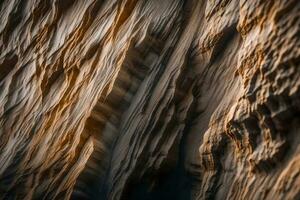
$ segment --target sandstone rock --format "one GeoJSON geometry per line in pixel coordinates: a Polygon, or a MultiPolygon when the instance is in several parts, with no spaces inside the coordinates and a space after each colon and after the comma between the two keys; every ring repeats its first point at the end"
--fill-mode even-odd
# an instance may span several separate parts
{"type": "Polygon", "coordinates": [[[300,65],[300,4],[298,0],[139,0],[2,0],[0,7],[0,199],[144,199],[194,199],[300,199],[300,65]]]}

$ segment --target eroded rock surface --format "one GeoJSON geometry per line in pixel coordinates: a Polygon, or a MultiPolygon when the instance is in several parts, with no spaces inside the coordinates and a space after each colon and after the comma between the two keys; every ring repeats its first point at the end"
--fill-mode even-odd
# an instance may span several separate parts
{"type": "Polygon", "coordinates": [[[205,199],[273,199],[300,199],[300,33],[300,0],[93,0],[2,0],[0,7],[0,199],[106,199],[110,200],[205,199]]]}

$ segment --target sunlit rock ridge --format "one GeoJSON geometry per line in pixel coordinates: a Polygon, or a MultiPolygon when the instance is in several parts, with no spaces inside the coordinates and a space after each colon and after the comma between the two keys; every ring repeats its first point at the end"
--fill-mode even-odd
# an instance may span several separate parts
{"type": "Polygon", "coordinates": [[[27,199],[47,200],[60,199],[98,200],[227,200],[300,200],[300,0],[1,0],[0,5],[0,200],[27,199]]]}

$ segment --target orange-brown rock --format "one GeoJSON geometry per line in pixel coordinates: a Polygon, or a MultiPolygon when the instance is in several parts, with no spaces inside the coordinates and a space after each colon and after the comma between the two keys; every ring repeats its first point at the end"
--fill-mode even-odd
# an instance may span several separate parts
{"type": "Polygon", "coordinates": [[[203,199],[300,200],[300,0],[46,0],[1,0],[0,8],[0,199],[58,199],[151,200],[166,199],[190,200],[203,199]]]}

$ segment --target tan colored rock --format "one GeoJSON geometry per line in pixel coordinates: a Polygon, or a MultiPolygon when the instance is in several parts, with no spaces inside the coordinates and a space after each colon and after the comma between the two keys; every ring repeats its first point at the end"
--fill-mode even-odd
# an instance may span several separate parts
{"type": "Polygon", "coordinates": [[[295,200],[300,199],[300,117],[300,3],[296,0],[137,0],[2,0],[0,7],[0,199],[110,199],[115,200],[146,199],[248,199],[295,200]]]}

